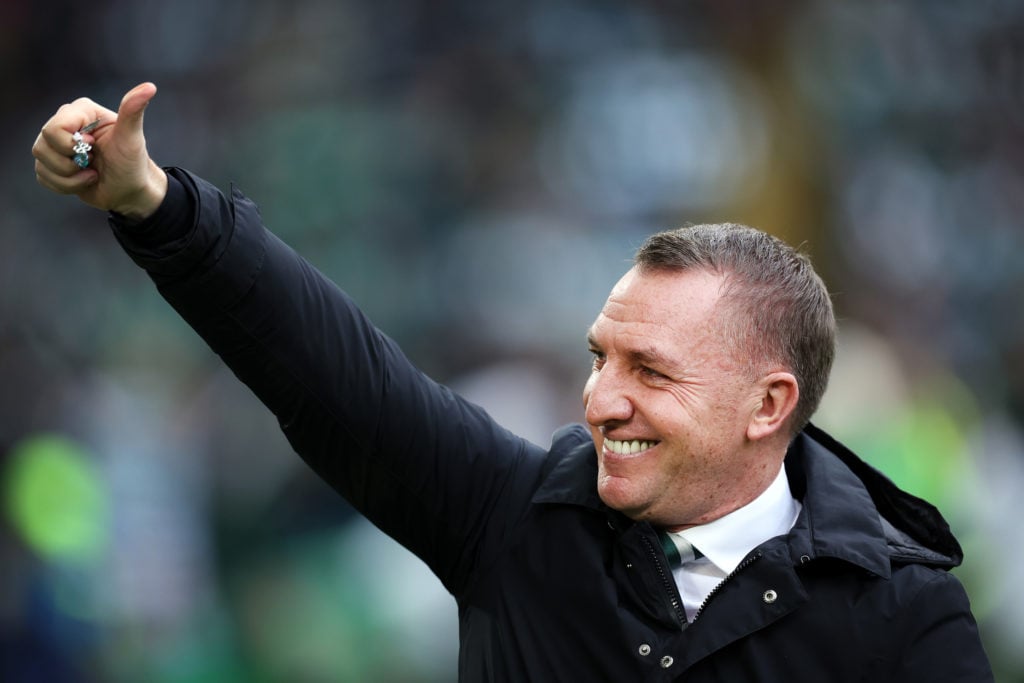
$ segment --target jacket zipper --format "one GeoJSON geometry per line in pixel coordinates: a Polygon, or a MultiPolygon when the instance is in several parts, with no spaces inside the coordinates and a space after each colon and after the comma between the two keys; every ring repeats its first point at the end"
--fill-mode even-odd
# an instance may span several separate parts
{"type": "Polygon", "coordinates": [[[682,608],[681,600],[678,596],[678,590],[672,577],[666,573],[663,563],[652,543],[646,536],[641,536],[656,567],[663,586],[665,589],[671,605],[675,612],[680,628],[684,628],[688,625],[688,621],[682,608]]]}
{"type": "Polygon", "coordinates": [[[694,616],[693,623],[698,619],[711,599],[720,592],[721,588],[729,581],[746,568],[762,556],[761,550],[749,555],[731,572],[720,582],[714,588],[702,602],[694,616]]]}

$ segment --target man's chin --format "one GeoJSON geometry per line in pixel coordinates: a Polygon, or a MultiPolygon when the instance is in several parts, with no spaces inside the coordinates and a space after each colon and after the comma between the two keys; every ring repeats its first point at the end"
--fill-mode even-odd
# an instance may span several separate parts
{"type": "Polygon", "coordinates": [[[648,507],[647,501],[643,500],[636,490],[635,484],[625,477],[615,477],[601,474],[598,479],[598,494],[604,504],[634,520],[642,520],[648,507]]]}

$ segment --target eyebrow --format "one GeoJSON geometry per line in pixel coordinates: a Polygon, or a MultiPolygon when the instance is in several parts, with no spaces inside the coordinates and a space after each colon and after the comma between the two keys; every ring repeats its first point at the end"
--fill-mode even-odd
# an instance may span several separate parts
{"type": "MultiPolygon", "coordinates": [[[[625,355],[632,360],[647,365],[655,365],[664,368],[672,368],[678,366],[674,361],[658,349],[651,347],[640,348],[626,351],[625,355]]],[[[588,344],[591,349],[602,350],[601,346],[598,342],[592,330],[588,330],[587,335],[587,340],[588,344]]]]}

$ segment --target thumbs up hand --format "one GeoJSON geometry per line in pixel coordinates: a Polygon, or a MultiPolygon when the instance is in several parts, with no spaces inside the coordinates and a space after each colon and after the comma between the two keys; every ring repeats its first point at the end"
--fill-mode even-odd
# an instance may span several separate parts
{"type": "Polygon", "coordinates": [[[156,87],[151,83],[143,83],[130,90],[123,98],[116,113],[86,98],[80,98],[59,108],[43,127],[32,148],[37,179],[40,184],[56,193],[77,195],[82,201],[99,209],[113,211],[137,220],[147,217],[157,209],[166,194],[167,180],[163,170],[148,156],[143,129],[143,116],[145,108],[156,93],[156,87]],[[75,134],[93,123],[97,124],[81,134],[82,141],[91,147],[88,166],[83,168],[75,162],[75,134]]]}

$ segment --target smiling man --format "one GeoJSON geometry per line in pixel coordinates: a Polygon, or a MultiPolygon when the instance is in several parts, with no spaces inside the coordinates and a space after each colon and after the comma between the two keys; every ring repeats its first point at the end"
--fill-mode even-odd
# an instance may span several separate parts
{"type": "Polygon", "coordinates": [[[738,225],[710,225],[660,233],[650,238],[636,255],[636,265],[617,284],[587,336],[595,365],[584,390],[584,403],[598,459],[597,489],[603,502],[613,509],[675,535],[669,538],[698,550],[701,556],[674,569],[687,619],[693,620],[701,604],[756,546],[791,530],[801,509],[782,466],[791,440],[820,402],[834,354],[835,322],[828,293],[807,259],[765,233],[738,225]]]}
{"type": "Polygon", "coordinates": [[[339,289],[265,229],[254,204],[237,192],[229,198],[191,172],[157,166],[146,153],[142,114],[156,87],[144,83],[127,94],[116,113],[84,98],[64,106],[45,124],[33,148],[39,183],[108,211],[116,237],[174,307],[275,414],[291,444],[316,472],[373,522],[425,561],[459,603],[462,681],[991,681],[992,676],[963,587],[949,571],[963,560],[960,547],[937,509],[899,489],[808,421],[825,390],[834,351],[835,323],[827,291],[806,258],[762,231],[726,224],[673,230],[650,237],[588,331],[595,364],[583,392],[586,422],[559,430],[546,450],[507,432],[480,409],[421,374],[339,289]]]}
{"type": "MultiPolygon", "coordinates": [[[[642,262],[619,282],[589,333],[589,345],[595,357],[593,372],[584,390],[586,414],[598,453],[598,489],[603,502],[633,518],[664,527],[687,527],[710,522],[754,500],[778,476],[790,436],[787,424],[799,397],[797,382],[786,361],[777,360],[770,372],[766,363],[751,363],[749,350],[738,348],[726,338],[726,326],[732,313],[722,294],[731,277],[702,267],[676,272],[665,266],[652,267],[642,262]]],[[[671,241],[697,243],[698,238],[731,234],[746,236],[750,242],[772,244],[764,234],[731,226],[703,226],[655,236],[648,244],[671,241]]],[[[820,340],[822,353],[832,357],[832,334],[820,340]]]]}

